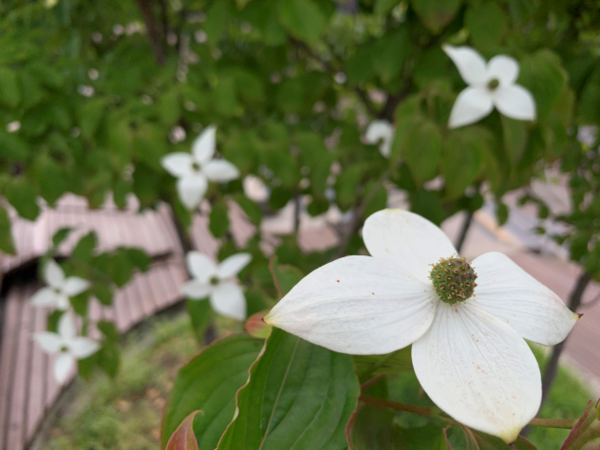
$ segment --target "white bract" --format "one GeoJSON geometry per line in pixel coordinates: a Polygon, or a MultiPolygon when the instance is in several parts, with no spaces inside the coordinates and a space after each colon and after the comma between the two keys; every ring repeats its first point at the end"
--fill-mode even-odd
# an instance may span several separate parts
{"type": "Polygon", "coordinates": [[[537,413],[541,400],[541,378],[538,365],[524,338],[543,345],[554,345],[565,338],[579,317],[568,309],[557,295],[530,276],[505,255],[495,252],[482,255],[469,264],[456,256],[456,250],[442,231],[428,220],[410,212],[389,209],[375,213],[366,220],[363,232],[365,244],[371,256],[348,256],[330,263],[312,272],[297,284],[265,317],[266,322],[334,351],[352,354],[386,354],[412,344],[412,358],[415,372],[422,386],[432,400],[450,416],[468,426],[499,437],[508,443],[514,441],[520,431],[537,413]]]}
{"type": "Polygon", "coordinates": [[[219,314],[241,321],[246,320],[246,302],[243,291],[236,281],[235,276],[251,261],[251,255],[247,253],[241,253],[230,256],[217,265],[207,256],[196,251],[192,251],[187,253],[187,266],[194,278],[182,285],[180,289],[183,294],[192,299],[200,299],[209,297],[212,308],[219,314]]]}
{"type": "Polygon", "coordinates": [[[58,383],[63,384],[66,380],[76,360],[87,358],[97,351],[100,347],[99,343],[92,339],[85,337],[77,336],[77,331],[71,315],[65,312],[60,319],[58,325],[58,333],[50,332],[40,332],[34,333],[34,338],[45,352],[52,354],[57,354],[54,364],[54,375],[58,383]]]}
{"type": "Polygon", "coordinates": [[[30,301],[34,306],[45,307],[47,306],[54,307],[60,310],[65,310],[69,308],[69,298],[77,295],[87,290],[90,286],[90,282],[82,278],[73,276],[66,278],[63,269],[52,259],[46,263],[43,274],[45,282],[50,285],[39,290],[31,297],[30,301]]]}
{"type": "Polygon", "coordinates": [[[365,141],[370,144],[379,144],[379,149],[382,156],[389,158],[391,151],[391,147],[394,135],[394,130],[392,125],[387,120],[375,120],[368,125],[365,135],[365,141]]]}
{"type": "Polygon", "coordinates": [[[216,127],[211,125],[204,130],[194,141],[192,147],[192,153],[175,152],[164,156],[161,161],[162,166],[172,175],[177,178],[177,189],[180,200],[187,209],[193,210],[201,203],[207,190],[209,181],[216,182],[227,182],[239,177],[239,171],[233,164],[223,159],[213,159],[216,145],[216,127]]]}
{"type": "Polygon", "coordinates": [[[534,98],[528,90],[515,83],[519,73],[519,64],[514,58],[504,55],[498,55],[492,58],[487,64],[482,56],[469,46],[457,47],[446,45],[442,48],[455,64],[462,78],[469,86],[459,94],[450,113],[449,128],[455,128],[474,123],[490,114],[495,106],[499,112],[508,117],[519,120],[536,120],[536,108],[534,98]]]}

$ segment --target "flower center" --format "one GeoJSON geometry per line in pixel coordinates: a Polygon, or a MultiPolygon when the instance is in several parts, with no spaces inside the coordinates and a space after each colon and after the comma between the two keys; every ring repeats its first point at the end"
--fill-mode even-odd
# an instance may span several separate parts
{"type": "Polygon", "coordinates": [[[60,349],[59,350],[60,353],[67,353],[69,350],[67,346],[68,345],[62,345],[60,349]]]}
{"type": "Polygon", "coordinates": [[[201,165],[197,162],[193,162],[192,165],[192,169],[196,172],[200,172],[201,170],[201,165]]]}
{"type": "Polygon", "coordinates": [[[473,268],[466,261],[464,257],[450,257],[449,259],[441,258],[437,264],[432,264],[433,268],[430,273],[429,277],[439,298],[445,303],[452,304],[465,301],[473,295],[474,289],[477,285],[475,282],[477,276],[473,268]]]}
{"type": "Polygon", "coordinates": [[[219,284],[219,278],[215,276],[212,276],[209,281],[209,283],[213,286],[215,286],[219,284]]]}
{"type": "Polygon", "coordinates": [[[54,291],[55,295],[60,295],[61,293],[61,289],[59,288],[54,288],[54,291]]]}
{"type": "Polygon", "coordinates": [[[500,84],[498,79],[494,78],[488,81],[487,88],[491,91],[495,90],[499,85],[500,84]]]}

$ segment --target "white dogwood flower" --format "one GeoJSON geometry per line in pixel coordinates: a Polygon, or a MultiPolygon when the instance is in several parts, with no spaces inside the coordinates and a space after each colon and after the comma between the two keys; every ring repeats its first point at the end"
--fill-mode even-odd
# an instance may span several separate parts
{"type": "Polygon", "coordinates": [[[487,64],[482,56],[473,49],[467,46],[457,47],[449,45],[444,45],[443,50],[452,59],[464,81],[469,85],[458,96],[450,113],[449,128],[455,128],[474,123],[490,114],[495,106],[502,115],[519,120],[535,120],[536,116],[535,100],[528,90],[515,83],[519,73],[519,64],[514,58],[504,55],[498,55],[492,58],[487,64]]]}
{"type": "Polygon", "coordinates": [[[227,182],[239,177],[239,171],[233,164],[223,159],[213,159],[216,146],[216,127],[211,125],[204,130],[194,141],[192,147],[192,153],[176,152],[164,156],[161,161],[162,166],[172,175],[177,178],[177,189],[180,200],[189,210],[195,209],[202,201],[207,190],[209,181],[216,182],[227,182]]]}
{"type": "Polygon", "coordinates": [[[183,294],[192,299],[200,299],[209,297],[212,308],[219,314],[241,321],[246,319],[246,302],[243,291],[236,281],[235,276],[251,261],[251,255],[247,253],[238,253],[227,258],[217,265],[207,256],[194,250],[187,253],[187,266],[194,278],[182,285],[180,290],[183,294]]]}
{"type": "Polygon", "coordinates": [[[375,120],[368,125],[365,135],[365,141],[370,144],[379,144],[379,149],[382,156],[389,158],[391,151],[391,147],[394,136],[394,130],[392,125],[387,120],[375,120]]]}
{"type": "Polygon", "coordinates": [[[412,344],[412,358],[415,372],[424,390],[439,407],[456,420],[475,429],[497,436],[509,443],[514,441],[520,431],[537,413],[541,400],[541,378],[538,365],[524,338],[543,345],[554,345],[565,338],[580,317],[568,309],[557,295],[534,279],[503,254],[492,252],[476,258],[471,265],[457,256],[453,245],[439,228],[421,216],[406,211],[389,209],[375,213],[366,220],[363,232],[364,242],[371,256],[349,256],[334,261],[312,272],[297,284],[265,317],[266,322],[331,350],[351,354],[385,354],[412,344]]]}
{"type": "Polygon", "coordinates": [[[47,306],[54,307],[60,310],[66,310],[70,307],[69,299],[87,290],[90,286],[90,282],[82,278],[73,276],[66,278],[63,269],[52,259],[46,263],[43,274],[45,282],[50,285],[39,290],[31,297],[30,301],[34,306],[45,307],[47,306]]]}
{"type": "Polygon", "coordinates": [[[65,312],[59,320],[57,333],[47,331],[34,333],[34,338],[44,351],[51,354],[58,354],[54,363],[54,376],[58,383],[63,384],[66,380],[76,360],[88,358],[100,348],[100,344],[93,339],[81,336],[77,336],[77,331],[71,315],[65,312]]]}

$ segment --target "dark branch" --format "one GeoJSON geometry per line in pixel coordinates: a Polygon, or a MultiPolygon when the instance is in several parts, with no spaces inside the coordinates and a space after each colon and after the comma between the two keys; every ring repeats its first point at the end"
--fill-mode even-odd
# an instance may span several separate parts
{"type": "Polygon", "coordinates": [[[167,59],[164,51],[162,35],[159,30],[156,23],[151,5],[148,0],[136,0],[146,27],[146,29],[150,44],[156,60],[159,65],[163,65],[167,59]]]}

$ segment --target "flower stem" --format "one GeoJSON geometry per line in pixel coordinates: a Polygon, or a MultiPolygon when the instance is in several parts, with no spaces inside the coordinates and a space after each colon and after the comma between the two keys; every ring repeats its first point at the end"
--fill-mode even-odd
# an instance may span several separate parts
{"type": "MultiPolygon", "coordinates": [[[[451,419],[444,414],[438,407],[427,407],[407,404],[389,400],[364,395],[360,395],[359,400],[363,402],[379,408],[390,408],[399,411],[407,412],[423,416],[432,417],[439,417],[443,419],[451,419]]],[[[572,429],[578,421],[567,419],[563,420],[557,419],[550,419],[534,418],[529,423],[530,426],[534,426],[551,428],[572,429]]]]}
{"type": "Polygon", "coordinates": [[[530,426],[535,426],[551,428],[572,429],[576,424],[578,420],[564,419],[566,420],[552,419],[533,418],[529,423],[530,426]]]}
{"type": "Polygon", "coordinates": [[[435,417],[442,411],[434,407],[426,407],[401,403],[369,396],[360,395],[359,400],[371,405],[382,408],[390,408],[398,411],[402,411],[429,417],[435,417]]]}

